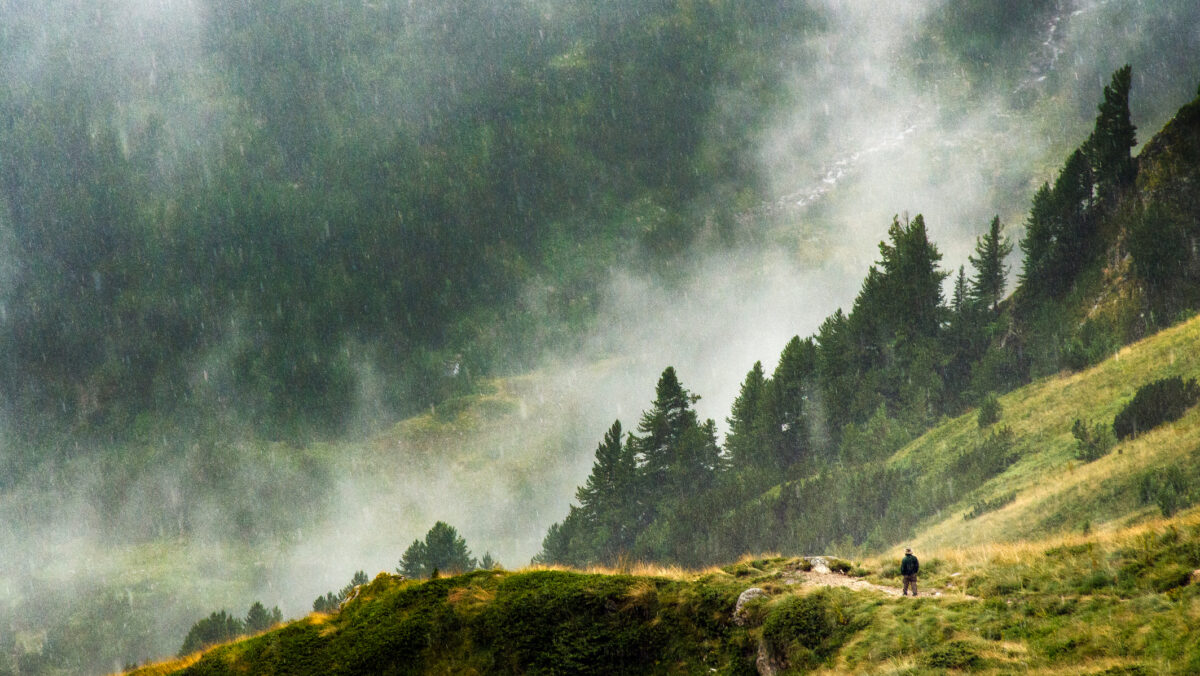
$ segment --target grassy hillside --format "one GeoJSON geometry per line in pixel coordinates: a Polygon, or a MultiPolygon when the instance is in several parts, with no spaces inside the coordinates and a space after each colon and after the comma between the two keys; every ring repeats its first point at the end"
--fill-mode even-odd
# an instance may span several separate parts
{"type": "MultiPolygon", "coordinates": [[[[1200,376],[1200,317],[1128,346],[1093,369],[1047,378],[1002,397],[1000,425],[1012,429],[1011,464],[920,525],[912,543],[922,558],[922,600],[896,597],[898,550],[890,547],[844,567],[873,586],[846,587],[850,576],[809,576],[803,559],[768,556],[700,572],[650,570],[577,572],[562,570],[490,571],[424,582],[380,574],[337,614],[310,616],[271,632],[167,664],[141,669],[140,674],[308,673],[747,673],[785,667],[822,673],[944,673],[947,669],[986,673],[1006,672],[1105,674],[1193,673],[1200,665],[1200,637],[1195,636],[1200,599],[1200,511],[1187,508],[1167,519],[1145,488],[1167,467],[1178,467],[1189,487],[1197,485],[1196,458],[1200,444],[1200,410],[1119,444],[1097,461],[1077,460],[1072,426],[1076,419],[1108,424],[1141,384],[1167,376],[1200,376]],[[747,607],[745,627],[733,620],[738,594],[755,585],[767,594],[747,607]]],[[[991,430],[980,429],[975,411],[934,428],[884,462],[900,474],[913,469],[937,481],[991,430]]],[[[437,416],[405,423],[407,437],[437,428],[437,416]]],[[[1180,501],[1190,503],[1196,490],[1188,488],[1180,501]]]]}
{"type": "MultiPolygon", "coordinates": [[[[1088,370],[1050,377],[1001,397],[1002,417],[997,425],[1012,428],[1017,462],[921,527],[916,542],[922,546],[950,546],[1026,540],[1066,531],[1116,527],[1151,516],[1160,510],[1153,504],[1142,504],[1140,487],[1146,475],[1169,466],[1179,466],[1192,486],[1200,485],[1196,462],[1200,449],[1200,410],[1194,409],[1179,420],[1120,443],[1104,457],[1088,464],[1075,458],[1077,443],[1071,431],[1076,419],[1108,425],[1141,385],[1176,374],[1186,379],[1200,376],[1200,357],[1194,347],[1200,342],[1200,319],[1193,319],[1121,349],[1115,356],[1088,370]],[[977,504],[1016,494],[1010,504],[968,520],[963,516],[977,504]]],[[[893,465],[919,467],[924,472],[934,471],[957,451],[973,443],[982,435],[974,411],[931,430],[892,458],[893,465]]]]}
{"type": "Polygon", "coordinates": [[[421,582],[380,574],[337,614],[310,616],[267,633],[172,662],[142,668],[134,674],[333,673],[488,673],[657,674],[852,673],[927,674],[967,671],[974,673],[1091,674],[1194,673],[1200,662],[1195,619],[1200,610],[1200,589],[1191,570],[1200,564],[1200,515],[1193,513],[1170,522],[1156,521],[1120,533],[1064,538],[1013,545],[923,551],[923,598],[896,597],[896,556],[870,558],[851,570],[879,586],[854,583],[845,575],[810,575],[803,559],[776,557],[751,559],[707,572],[642,571],[600,574],[557,570],[491,571],[421,582]],[[740,624],[733,617],[740,592],[758,586],[766,594],[745,606],[740,624]]]}

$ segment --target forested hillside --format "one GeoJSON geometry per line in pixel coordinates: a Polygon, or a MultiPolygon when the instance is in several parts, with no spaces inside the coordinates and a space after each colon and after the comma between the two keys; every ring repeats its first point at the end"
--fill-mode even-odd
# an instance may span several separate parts
{"type": "MultiPolygon", "coordinates": [[[[356,403],[356,382],[364,369],[378,369],[388,384],[382,398],[391,414],[412,412],[471,385],[447,375],[456,364],[474,374],[518,368],[589,319],[601,270],[632,249],[646,258],[635,265],[670,268],[705,227],[732,237],[738,190],[753,201],[756,169],[741,151],[772,109],[787,62],[778,46],[816,25],[802,3],[637,3],[637,8],[568,2],[545,8],[536,3],[274,3],[204,2],[193,62],[166,61],[166,46],[152,48],[148,63],[122,64],[119,53],[100,53],[97,63],[76,64],[75,25],[58,34],[39,28],[37,4],[15,3],[0,51],[38,54],[37,70],[10,62],[0,98],[0,193],[7,254],[2,380],[8,415],[22,419],[25,436],[70,425],[80,434],[127,436],[156,416],[229,416],[271,435],[340,432],[356,403]],[[718,91],[745,97],[738,112],[717,109],[718,91]]],[[[114,11],[111,21],[137,20],[114,11]]]]}
{"type": "MultiPolygon", "coordinates": [[[[398,569],[424,577],[444,565],[417,561],[429,525],[453,524],[490,562],[726,564],[748,550],[866,552],[918,534],[926,544],[958,531],[945,514],[976,511],[972,524],[1010,523],[1034,470],[1110,450],[1104,430],[1133,390],[1103,383],[1059,426],[1004,418],[1033,411],[1017,392],[1056,392],[1058,373],[1089,374],[1120,348],[1189,317],[1197,307],[1200,144],[1194,95],[1200,7],[1194,0],[906,3],[731,0],[329,0],[0,0],[0,570],[0,673],[102,673],[341,604],[368,571],[398,569]],[[1047,464],[1029,461],[1023,431],[1046,445],[1047,464]],[[929,436],[959,444],[946,454],[929,436]]],[[[614,644],[660,660],[656,668],[745,665],[756,632],[717,620],[747,566],[731,567],[713,587],[624,578],[593,597],[593,578],[490,575],[424,587],[385,577],[379,597],[417,599],[413,637],[491,642],[467,667],[543,660],[486,626],[526,612],[526,584],[565,583],[564,615],[615,602],[639,626],[673,626],[680,636],[614,644]]],[[[1100,502],[1074,499],[1037,526],[1044,532],[1193,501],[1188,472],[1116,482],[1100,502]]],[[[1147,407],[1196,385],[1137,357],[1147,407]]],[[[337,623],[318,619],[291,635],[320,642],[337,623]]],[[[1145,440],[1116,446],[1159,461],[1190,455],[1143,452],[1145,440]]],[[[1078,477],[1117,465],[1106,455],[1078,477]]],[[[464,666],[440,653],[431,668],[464,666]]]]}
{"type": "MultiPolygon", "coordinates": [[[[691,395],[670,366],[658,381],[652,406],[628,435],[617,420],[597,449],[593,470],[566,519],[549,529],[539,560],[570,565],[612,564],[627,557],[697,566],[728,560],[743,553],[768,550],[823,551],[833,544],[877,550],[911,535],[918,523],[956,502],[1016,462],[1022,439],[1000,424],[998,396],[1032,380],[1065,370],[1080,371],[1108,357],[1122,346],[1196,312],[1199,224],[1190,207],[1200,198],[1194,179],[1200,97],[1183,107],[1172,122],[1146,146],[1141,161],[1130,154],[1138,142],[1129,114],[1130,66],[1119,69],[1104,89],[1093,132],[1067,159],[1054,180],[1036,190],[1019,246],[1023,257],[1016,290],[1005,295],[1011,241],[997,217],[978,238],[968,273],[960,266],[948,300],[944,294],[942,255],[930,240],[922,216],[892,223],[849,313],[835,311],[812,337],[788,342],[771,377],[755,362],[730,412],[724,448],[718,447],[714,421],[699,422],[691,395]],[[938,422],[978,406],[980,428],[991,428],[945,467],[930,459],[915,464],[887,462],[891,455],[938,422]]],[[[1079,421],[1081,444],[1094,433],[1079,421]]]]}

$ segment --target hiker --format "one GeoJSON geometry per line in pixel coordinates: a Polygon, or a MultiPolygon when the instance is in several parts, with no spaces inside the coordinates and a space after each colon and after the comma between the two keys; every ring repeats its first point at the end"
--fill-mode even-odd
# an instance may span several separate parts
{"type": "Polygon", "coordinates": [[[902,595],[907,595],[910,586],[914,597],[918,596],[917,585],[917,576],[919,569],[919,562],[916,556],[912,552],[912,548],[906,548],[904,556],[901,563],[900,570],[903,580],[903,588],[902,595]]]}

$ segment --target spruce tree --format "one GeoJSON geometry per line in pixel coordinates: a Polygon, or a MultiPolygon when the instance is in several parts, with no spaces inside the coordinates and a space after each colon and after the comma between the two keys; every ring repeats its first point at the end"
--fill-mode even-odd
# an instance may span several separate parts
{"type": "Polygon", "coordinates": [[[1056,245],[1052,252],[1050,286],[1053,295],[1059,296],[1069,290],[1076,277],[1097,250],[1096,220],[1093,213],[1094,185],[1093,172],[1083,151],[1077,149],[1069,157],[1055,182],[1052,192],[1052,201],[1054,212],[1052,224],[1055,229],[1056,245]]]}
{"type": "Polygon", "coordinates": [[[453,527],[439,520],[426,534],[424,541],[416,540],[409,546],[403,554],[397,571],[410,578],[420,578],[431,577],[435,571],[442,574],[468,572],[476,567],[475,561],[471,556],[465,541],[453,527]]]}
{"type": "Polygon", "coordinates": [[[840,308],[822,322],[816,337],[818,347],[817,374],[820,395],[819,402],[830,433],[835,437],[844,425],[853,419],[853,406],[859,381],[855,366],[858,361],[848,319],[840,308]]]}
{"type": "Polygon", "coordinates": [[[255,601],[250,607],[243,624],[245,632],[249,634],[255,634],[265,630],[282,621],[282,614],[278,607],[275,607],[269,612],[261,602],[255,601]]]}
{"type": "Polygon", "coordinates": [[[631,443],[623,443],[620,420],[614,422],[597,448],[591,473],[585,483],[576,492],[582,526],[588,530],[587,538],[591,543],[588,552],[579,552],[588,557],[610,562],[621,552],[627,551],[632,542],[635,507],[637,503],[637,463],[631,443]]]}
{"type": "Polygon", "coordinates": [[[811,414],[808,401],[809,389],[814,386],[817,367],[817,351],[812,339],[801,340],[795,335],[784,348],[770,383],[768,400],[769,414],[763,422],[768,427],[771,452],[767,468],[776,472],[783,472],[794,465],[811,458],[811,414]]]}
{"type": "Polygon", "coordinates": [[[1090,164],[1094,171],[1102,199],[1113,200],[1116,191],[1132,184],[1136,174],[1136,165],[1131,155],[1132,148],[1136,146],[1136,127],[1132,124],[1129,106],[1129,94],[1131,83],[1131,66],[1127,64],[1114,73],[1110,84],[1104,88],[1103,97],[1093,132],[1085,145],[1090,164]]]}
{"type": "Polygon", "coordinates": [[[999,304],[1004,296],[1008,268],[1005,264],[1005,260],[1012,251],[1013,246],[1011,241],[1003,235],[1003,228],[997,215],[992,220],[987,233],[976,240],[975,255],[967,257],[974,270],[970,282],[969,297],[972,302],[982,308],[986,308],[994,315],[998,313],[999,304]]]}
{"type": "Polygon", "coordinates": [[[761,467],[766,450],[766,440],[764,436],[764,405],[768,387],[761,361],[757,360],[743,382],[731,408],[730,416],[726,418],[728,429],[725,445],[734,471],[740,471],[761,467]]]}
{"type": "Polygon", "coordinates": [[[690,394],[680,383],[674,368],[667,366],[656,385],[656,396],[651,409],[643,413],[638,429],[637,445],[640,457],[641,477],[647,490],[654,492],[665,490],[671,491],[676,488],[677,468],[682,459],[677,456],[679,442],[686,430],[697,426],[697,416],[690,406],[700,398],[690,394]]]}
{"type": "Polygon", "coordinates": [[[887,313],[894,328],[912,335],[933,336],[937,334],[943,317],[942,281],[950,274],[939,270],[938,265],[942,257],[936,246],[929,240],[923,216],[919,214],[909,222],[902,224],[896,217],[888,231],[890,242],[884,241],[879,244],[881,256],[879,264],[884,277],[883,311],[887,313]]]}
{"type": "Polygon", "coordinates": [[[439,520],[428,532],[425,539],[426,555],[426,569],[431,570],[435,569],[444,574],[467,572],[475,568],[475,560],[471,555],[464,538],[460,536],[455,528],[439,520]]]}
{"type": "Polygon", "coordinates": [[[960,265],[953,289],[950,309],[952,317],[960,317],[965,314],[968,302],[968,290],[964,267],[960,265]]]}
{"type": "Polygon", "coordinates": [[[1055,250],[1056,234],[1053,221],[1053,207],[1049,183],[1044,183],[1035,193],[1026,222],[1025,236],[1020,240],[1019,245],[1023,253],[1022,271],[1019,276],[1019,284],[1025,298],[1031,301],[1048,293],[1051,287],[1051,277],[1053,273],[1052,262],[1055,250]]]}

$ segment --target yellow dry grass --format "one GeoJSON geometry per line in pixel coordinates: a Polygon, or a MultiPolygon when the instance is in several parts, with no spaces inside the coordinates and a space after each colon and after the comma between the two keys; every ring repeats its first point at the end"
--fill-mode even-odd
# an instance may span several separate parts
{"type": "MultiPolygon", "coordinates": [[[[1116,355],[1089,370],[1049,377],[999,398],[1004,411],[999,425],[1011,428],[1019,461],[959,504],[924,525],[911,545],[927,551],[986,544],[990,542],[1040,539],[1064,530],[1079,528],[1088,519],[1092,530],[1119,529],[1132,518],[1149,518],[1157,509],[1147,508],[1140,514],[1108,513],[1096,518],[1083,514],[1078,520],[1050,519],[1066,505],[1082,504],[1116,482],[1151,468],[1187,461],[1200,445],[1200,406],[1179,420],[1117,445],[1108,455],[1087,464],[1074,458],[1076,443],[1070,429],[1076,419],[1108,425],[1140,386],[1157,379],[1173,376],[1192,378],[1200,376],[1200,320],[1195,318],[1121,349],[1116,355]],[[993,498],[1015,493],[1013,502],[969,521],[962,518],[976,500],[993,498]]],[[[943,468],[960,450],[978,442],[987,432],[979,429],[972,411],[929,432],[895,454],[892,464],[943,468]]]]}

